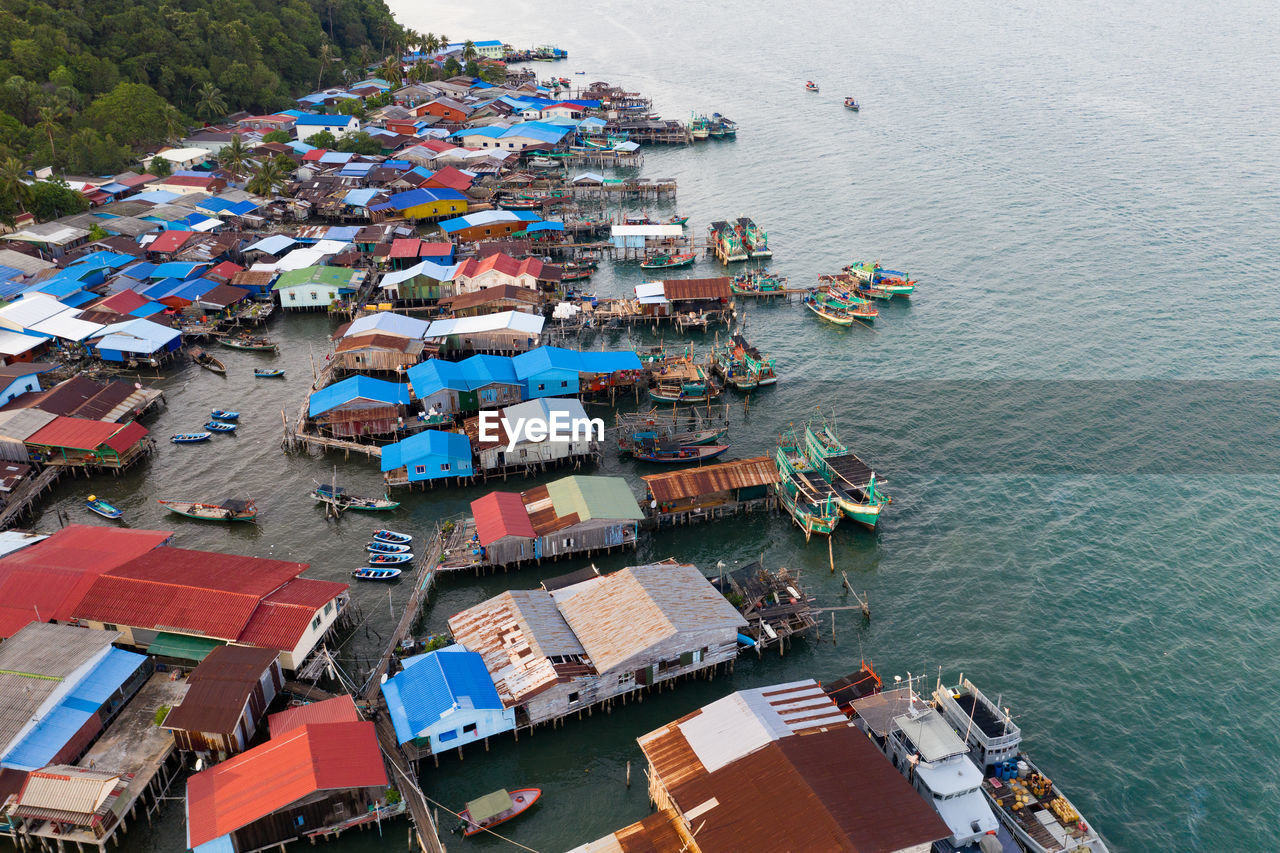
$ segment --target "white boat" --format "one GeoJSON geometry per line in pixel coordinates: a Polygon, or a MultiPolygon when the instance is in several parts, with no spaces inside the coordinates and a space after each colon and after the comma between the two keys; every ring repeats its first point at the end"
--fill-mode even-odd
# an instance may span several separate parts
{"type": "Polygon", "coordinates": [[[1020,729],[1003,709],[962,676],[959,685],[951,688],[938,687],[933,694],[934,702],[941,715],[966,743],[972,761],[984,771],[982,791],[1000,819],[1024,847],[1033,853],[1107,853],[1108,848],[1095,829],[1089,825],[1056,785],[1020,750],[1022,737],[1020,729]]]}
{"type": "Polygon", "coordinates": [[[393,544],[407,544],[411,542],[413,537],[409,534],[401,533],[387,529],[379,529],[374,531],[372,538],[375,541],[385,542],[393,544]]]}
{"type": "Polygon", "coordinates": [[[858,699],[851,703],[853,722],[864,731],[920,794],[933,806],[953,834],[946,841],[955,848],[1006,849],[1013,844],[1012,837],[1005,843],[999,838],[1001,827],[981,791],[983,775],[970,759],[965,745],[938,712],[922,701],[910,687],[901,687],[858,699]]]}

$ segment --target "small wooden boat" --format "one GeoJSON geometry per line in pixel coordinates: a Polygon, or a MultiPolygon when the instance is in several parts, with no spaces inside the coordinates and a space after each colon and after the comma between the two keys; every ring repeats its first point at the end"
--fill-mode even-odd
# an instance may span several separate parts
{"type": "Polygon", "coordinates": [[[352,577],[357,579],[380,580],[390,580],[400,576],[403,572],[399,569],[393,568],[371,568],[367,567],[358,569],[352,572],[352,577]]]}
{"type": "Polygon", "coordinates": [[[371,565],[392,565],[406,563],[412,560],[414,555],[408,551],[403,553],[387,554],[370,554],[368,560],[371,565]]]}
{"type": "Polygon", "coordinates": [[[203,432],[183,433],[172,435],[171,442],[176,444],[187,443],[197,443],[206,441],[212,436],[212,432],[203,432]]]}
{"type": "Polygon", "coordinates": [[[846,97],[844,100],[844,106],[852,111],[857,112],[861,109],[857,101],[852,97],[846,97]]]}
{"type": "Polygon", "coordinates": [[[681,216],[677,214],[666,220],[666,224],[677,224],[683,226],[687,225],[690,217],[686,216],[681,216]]]}
{"type": "Polygon", "coordinates": [[[210,412],[212,418],[224,421],[236,421],[240,418],[240,413],[236,411],[223,410],[219,409],[215,409],[210,412]]]}
{"type": "Polygon", "coordinates": [[[804,301],[805,306],[826,321],[841,326],[847,327],[852,325],[853,319],[845,309],[820,301],[812,294],[806,294],[804,301]]]}
{"type": "Polygon", "coordinates": [[[397,532],[386,529],[379,529],[374,531],[373,536],[373,540],[395,544],[407,544],[411,542],[413,538],[411,535],[397,532]]]}
{"type": "Polygon", "coordinates": [[[199,347],[191,347],[189,351],[192,358],[198,365],[218,374],[225,374],[226,370],[225,365],[215,357],[209,354],[199,347]]]}
{"type": "Polygon", "coordinates": [[[228,433],[235,432],[238,424],[211,420],[204,425],[206,430],[214,432],[228,433]]]}
{"type": "Polygon", "coordinates": [[[123,511],[104,499],[99,498],[95,495],[89,495],[85,502],[86,508],[95,513],[103,517],[110,519],[118,519],[123,515],[123,511]]]}
{"type": "Polygon", "coordinates": [[[254,368],[254,374],[256,378],[272,378],[283,377],[285,373],[284,369],[272,369],[254,368]]]}
{"type": "Polygon", "coordinates": [[[563,272],[561,281],[573,281],[584,280],[590,278],[596,270],[596,266],[592,265],[587,265],[582,263],[568,262],[562,266],[563,272]]]}
{"type": "Polygon", "coordinates": [[[406,553],[410,551],[410,546],[405,544],[399,544],[377,541],[371,541],[366,547],[367,551],[372,553],[391,554],[406,553]]]}
{"type": "Polygon", "coordinates": [[[183,500],[159,499],[157,502],[173,513],[194,519],[218,521],[255,521],[257,513],[257,506],[252,499],[234,499],[228,498],[216,503],[211,503],[183,500]]]}
{"type": "Polygon", "coordinates": [[[502,789],[467,803],[465,809],[458,814],[463,821],[462,830],[464,836],[471,836],[516,817],[534,805],[541,795],[541,790],[536,788],[522,788],[510,792],[502,789]]]}
{"type": "Polygon", "coordinates": [[[696,259],[696,253],[677,253],[675,254],[658,254],[651,256],[640,264],[641,269],[666,269],[692,266],[696,259]]]}
{"type": "Polygon", "coordinates": [[[218,341],[224,346],[235,349],[241,350],[264,351],[275,352],[278,348],[276,344],[265,337],[255,336],[241,336],[237,337],[223,337],[218,341]]]}
{"type": "Polygon", "coordinates": [[[728,445],[666,446],[656,446],[651,444],[647,446],[641,445],[633,449],[633,457],[643,461],[668,464],[692,462],[699,462],[714,458],[724,453],[729,449],[728,445]]]}
{"type": "Polygon", "coordinates": [[[869,299],[859,295],[853,290],[834,284],[819,288],[816,294],[816,298],[827,305],[843,309],[853,318],[865,321],[874,320],[878,315],[878,310],[869,299]]]}
{"type": "Polygon", "coordinates": [[[342,509],[349,509],[365,511],[375,511],[396,509],[401,504],[388,498],[370,498],[351,495],[346,493],[342,487],[334,487],[327,484],[319,485],[309,494],[313,499],[325,503],[332,503],[342,509]]]}
{"type": "Polygon", "coordinates": [[[812,81],[807,81],[805,85],[805,89],[810,92],[817,93],[819,90],[819,86],[812,81]]]}

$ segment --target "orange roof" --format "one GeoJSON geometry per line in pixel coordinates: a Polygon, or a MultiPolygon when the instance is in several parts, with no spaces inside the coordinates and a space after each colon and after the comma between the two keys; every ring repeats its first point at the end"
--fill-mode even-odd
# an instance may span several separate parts
{"type": "Polygon", "coordinates": [[[268,721],[272,738],[277,738],[303,725],[310,724],[360,721],[361,717],[350,695],[344,694],[324,700],[294,707],[269,715],[268,721]]]}
{"type": "Polygon", "coordinates": [[[477,535],[482,546],[487,546],[507,535],[532,538],[536,535],[531,523],[523,501],[520,494],[496,491],[471,502],[471,508],[475,519],[477,535]]]}
{"type": "Polygon", "coordinates": [[[496,253],[480,259],[467,259],[460,264],[454,277],[474,277],[490,271],[496,271],[512,277],[529,274],[536,278],[542,278],[544,264],[538,258],[527,258],[521,261],[502,253],[496,253]]]}
{"type": "Polygon", "coordinates": [[[58,417],[26,439],[26,444],[94,451],[103,446],[121,454],[148,434],[148,430],[135,422],[123,425],[88,419],[68,417],[58,417]]]}
{"type": "Polygon", "coordinates": [[[189,778],[187,785],[188,847],[193,848],[233,832],[319,791],[387,786],[388,782],[374,727],[371,721],[306,724],[189,778]]]}

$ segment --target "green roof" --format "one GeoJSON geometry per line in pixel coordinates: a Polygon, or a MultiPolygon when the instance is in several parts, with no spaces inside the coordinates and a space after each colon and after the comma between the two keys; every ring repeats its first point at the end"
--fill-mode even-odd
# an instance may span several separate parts
{"type": "Polygon", "coordinates": [[[620,477],[584,476],[570,476],[548,484],[547,489],[557,515],[563,517],[576,513],[583,522],[590,519],[626,519],[639,520],[643,518],[643,514],[625,479],[620,477]]]}
{"type": "Polygon", "coordinates": [[[273,290],[310,284],[322,284],[342,288],[355,288],[354,280],[360,271],[349,268],[330,266],[316,266],[287,271],[281,274],[274,285],[273,290]]]}
{"type": "Polygon", "coordinates": [[[478,823],[486,821],[512,808],[514,804],[507,790],[502,789],[465,803],[471,821],[478,823]]]}
{"type": "Polygon", "coordinates": [[[226,644],[222,641],[209,638],[170,633],[160,633],[147,649],[148,655],[172,658],[187,661],[200,662],[216,647],[226,644]]]}

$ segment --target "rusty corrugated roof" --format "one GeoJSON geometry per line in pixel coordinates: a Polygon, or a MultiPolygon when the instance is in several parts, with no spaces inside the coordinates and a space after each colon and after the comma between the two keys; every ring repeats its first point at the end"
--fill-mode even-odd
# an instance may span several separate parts
{"type": "Polygon", "coordinates": [[[402,337],[374,332],[370,332],[342,338],[334,349],[337,354],[362,349],[384,349],[405,353],[416,346],[416,350],[420,350],[423,342],[402,337]]]}
{"type": "Polygon", "coordinates": [[[726,277],[698,278],[668,280],[664,280],[664,295],[670,301],[701,299],[727,299],[731,296],[730,279],[726,277]]]}
{"type": "Polygon", "coordinates": [[[732,490],[775,483],[779,481],[779,475],[776,465],[770,457],[761,456],[747,459],[643,476],[645,482],[655,500],[664,502],[732,490]]]}

